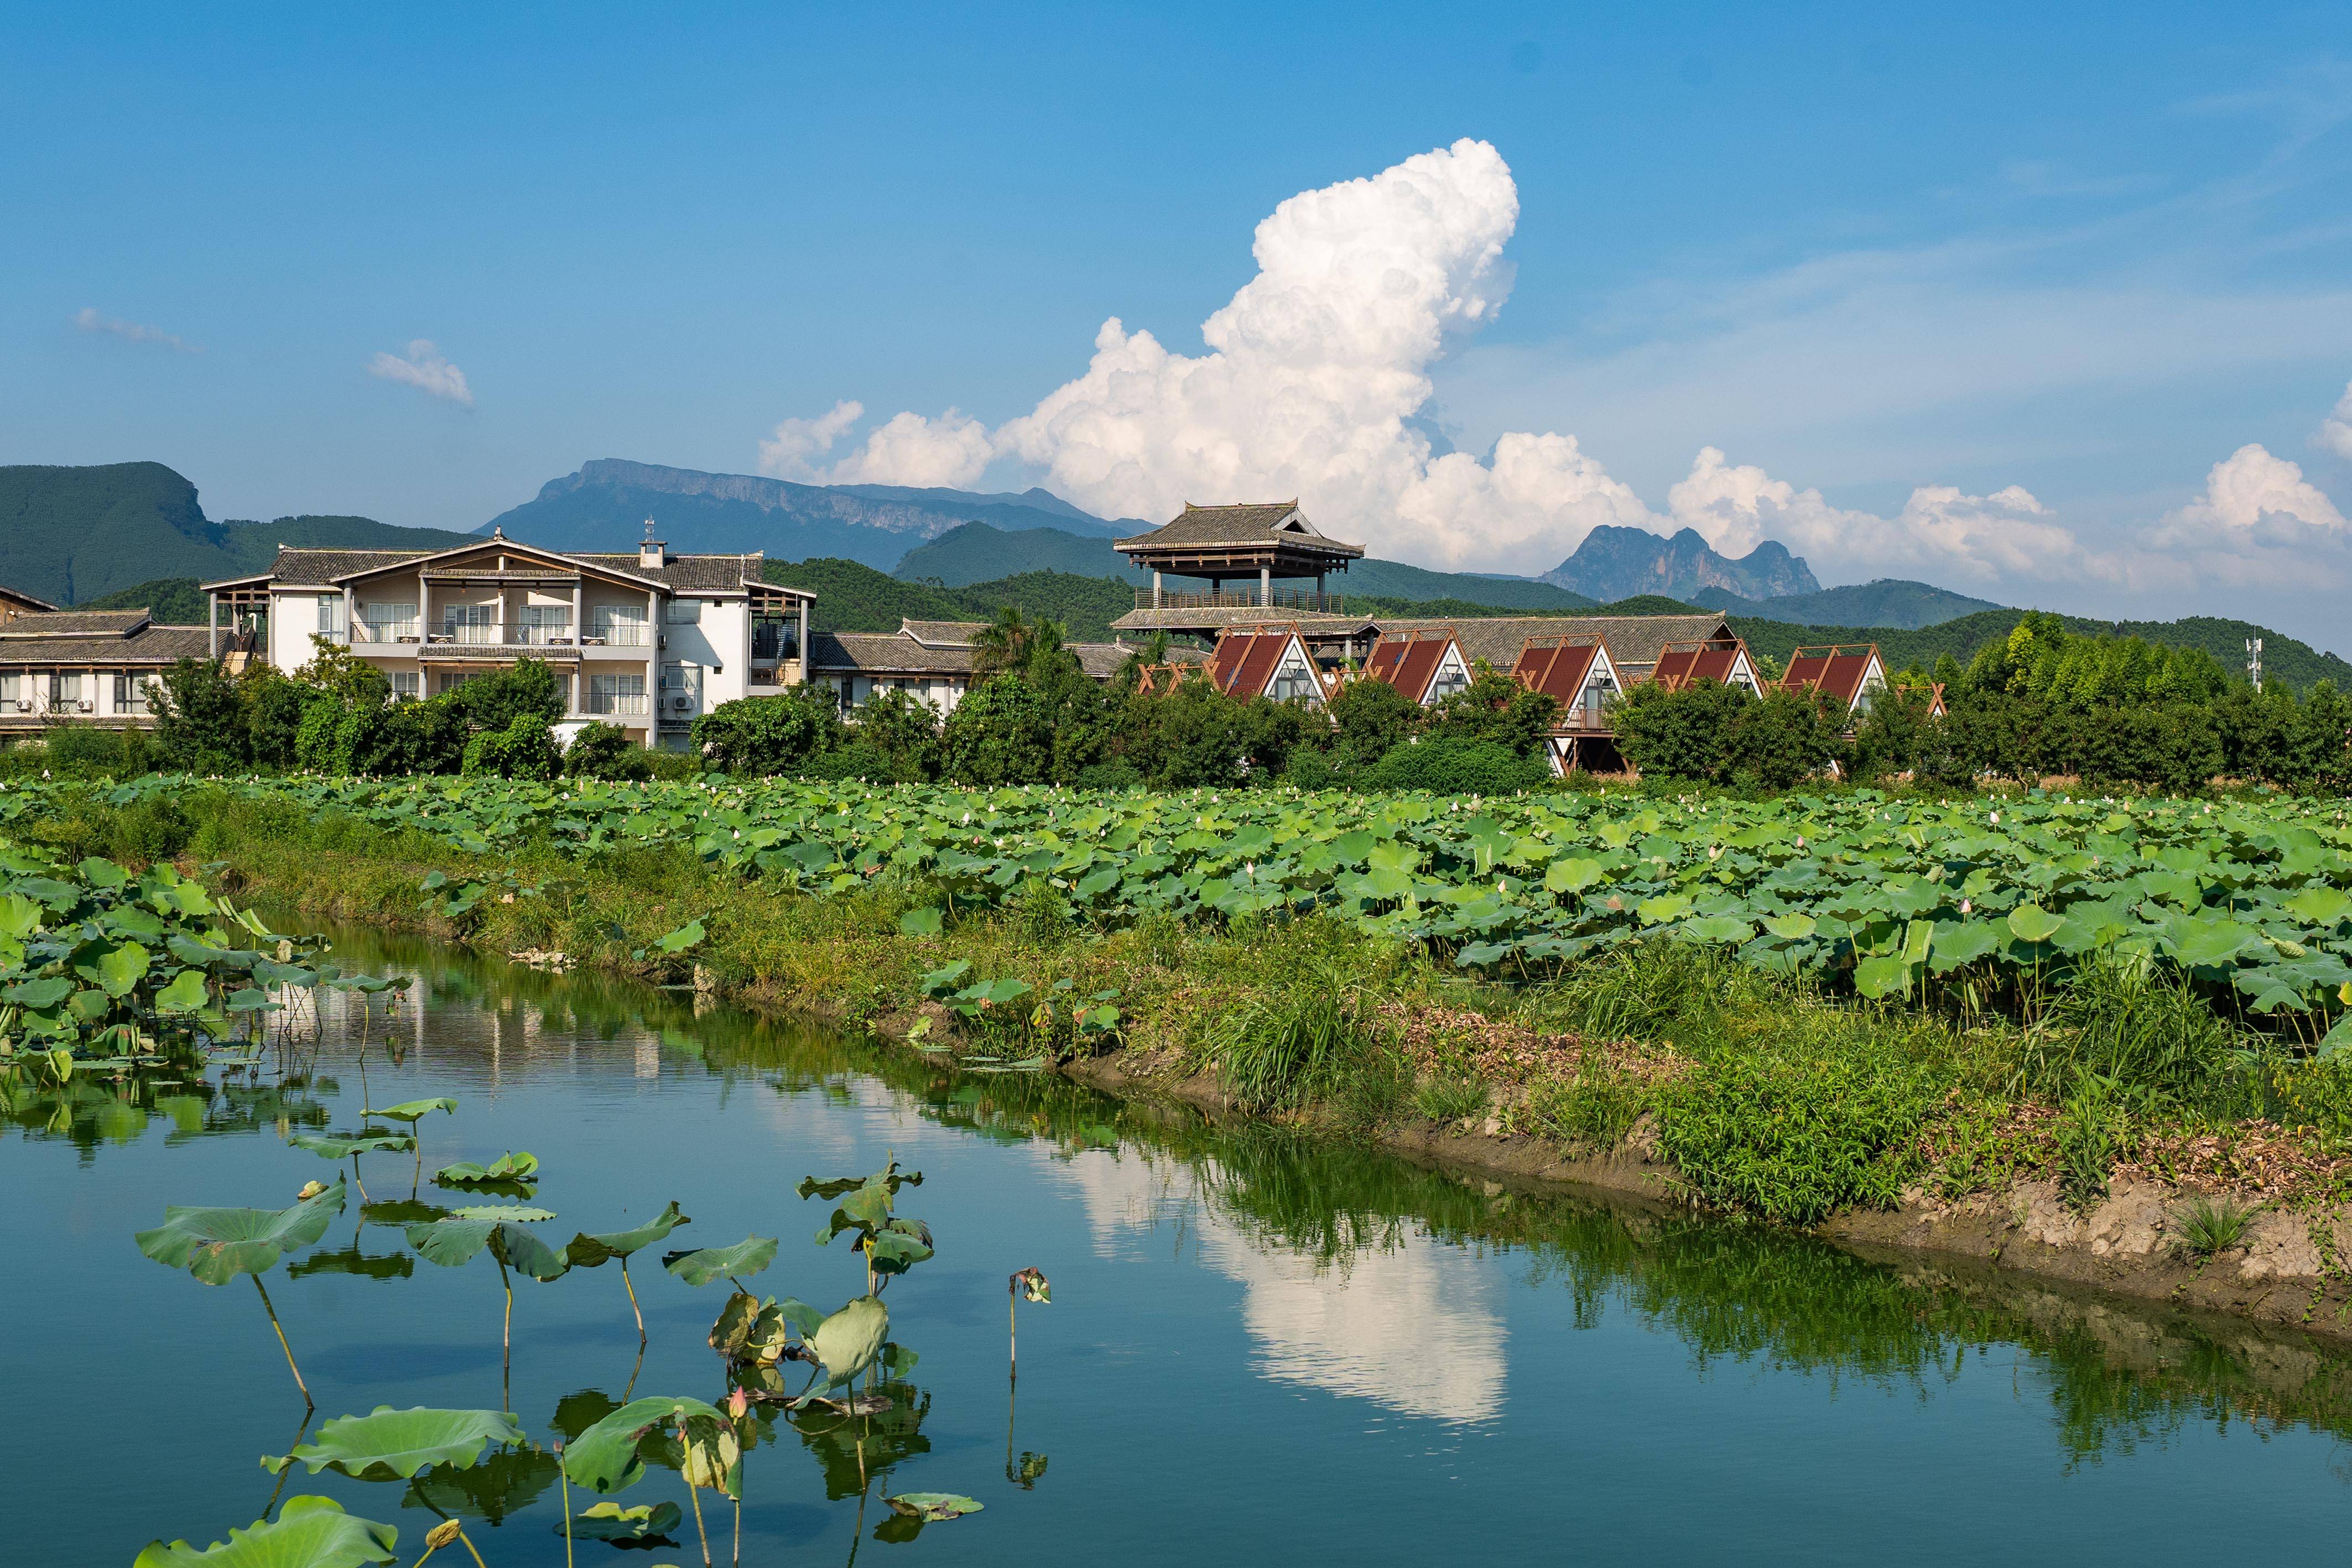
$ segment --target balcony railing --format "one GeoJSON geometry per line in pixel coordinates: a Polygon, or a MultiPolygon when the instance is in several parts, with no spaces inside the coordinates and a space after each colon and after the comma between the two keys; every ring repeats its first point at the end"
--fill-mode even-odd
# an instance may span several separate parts
{"type": "Polygon", "coordinates": [[[1150,588],[1138,588],[1135,596],[1136,610],[1286,610],[1316,613],[1345,613],[1344,596],[1308,590],[1275,590],[1269,601],[1255,592],[1164,591],[1156,594],[1150,588]]]}

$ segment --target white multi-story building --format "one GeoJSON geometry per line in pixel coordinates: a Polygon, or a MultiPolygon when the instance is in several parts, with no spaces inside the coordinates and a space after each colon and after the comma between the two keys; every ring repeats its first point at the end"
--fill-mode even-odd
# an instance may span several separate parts
{"type": "Polygon", "coordinates": [[[323,636],[385,672],[396,700],[435,696],[526,657],[547,662],[563,688],[567,717],[619,725],[641,744],[682,747],[694,718],[726,701],[773,692],[804,679],[802,651],[809,646],[814,595],[763,581],[761,554],[676,555],[649,537],[635,553],[561,553],[520,543],[495,532],[478,542],[436,552],[281,548],[268,572],[202,585],[210,601],[206,652],[234,659],[240,651],[291,673],[314,656],[313,635],[323,636]]]}

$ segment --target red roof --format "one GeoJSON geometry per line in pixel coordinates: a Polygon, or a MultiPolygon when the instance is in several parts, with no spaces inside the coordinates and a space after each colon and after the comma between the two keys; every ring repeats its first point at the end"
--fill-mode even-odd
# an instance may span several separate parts
{"type": "Polygon", "coordinates": [[[1245,698],[1265,695],[1284,654],[1298,635],[1296,626],[1255,626],[1230,630],[1219,638],[1210,665],[1211,678],[1222,693],[1245,698]]]}
{"type": "Polygon", "coordinates": [[[1675,643],[1665,644],[1650,677],[1670,691],[1702,678],[1728,685],[1744,650],[1744,643],[1710,642],[1706,643],[1675,643]]]}
{"type": "Polygon", "coordinates": [[[1601,653],[1600,641],[1592,637],[1530,638],[1523,647],[1511,673],[1528,690],[1551,695],[1565,707],[1579,703],[1590,672],[1601,653]]]}
{"type": "Polygon", "coordinates": [[[1879,654],[1876,644],[1801,647],[1794,651],[1781,685],[1788,690],[1815,689],[1834,696],[1851,706],[1859,694],[1865,675],[1879,654]]]}
{"type": "Polygon", "coordinates": [[[1421,632],[1381,635],[1365,665],[1364,676],[1391,685],[1417,703],[1426,696],[1454,638],[1451,629],[1432,634],[1421,632]]]}

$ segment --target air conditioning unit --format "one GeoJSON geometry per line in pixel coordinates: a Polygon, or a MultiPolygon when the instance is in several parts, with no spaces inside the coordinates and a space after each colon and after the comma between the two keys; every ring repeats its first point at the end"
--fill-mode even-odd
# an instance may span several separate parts
{"type": "Polygon", "coordinates": [[[92,701],[85,699],[79,702],[77,710],[83,713],[89,713],[94,711],[94,705],[92,701]]]}
{"type": "Polygon", "coordinates": [[[32,711],[34,705],[30,699],[18,699],[16,704],[16,709],[19,713],[28,713],[32,711]]]}
{"type": "Polygon", "coordinates": [[[681,695],[674,696],[671,700],[673,708],[682,711],[688,709],[693,706],[693,700],[689,695],[681,695]]]}

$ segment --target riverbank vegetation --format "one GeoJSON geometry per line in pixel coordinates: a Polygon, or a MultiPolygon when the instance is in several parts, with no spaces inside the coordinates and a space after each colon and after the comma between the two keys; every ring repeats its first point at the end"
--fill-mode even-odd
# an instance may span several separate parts
{"type": "Polygon", "coordinates": [[[1594,800],[1591,816],[1552,827],[1404,799],[1329,834],[1312,797],[1169,798],[1160,821],[1094,821],[1115,801],[1034,791],[946,802],[937,791],[787,790],[788,817],[725,789],[654,785],[568,791],[387,785],[346,793],[181,784],[164,831],[155,791],[8,790],[6,831],[62,855],[144,846],[321,915],[420,925],[551,966],[594,965],[824,1011],[988,1064],[1076,1059],[1115,1049],[1137,1071],[1207,1085],[1257,1113],[1361,1136],[1433,1120],[1574,1150],[1654,1152],[1699,1201],[1795,1224],[1922,1187],[1957,1195],[2040,1176],[2087,1207],[2123,1172],[2303,1201],[2352,1196],[2352,1091],[2336,964],[2348,936],[2340,821],[2200,802],[2011,802],[1939,822],[1888,802],[1810,802],[1801,820],[1748,821],[1759,805],[1594,800]],[[1582,948],[1491,958],[1472,929],[1436,930],[1494,897],[1601,922],[1582,948]],[[1698,897],[1783,895],[1801,886],[1816,913],[1706,915],[1698,897]],[[1316,852],[1326,897],[1297,896],[1316,852]]]}

